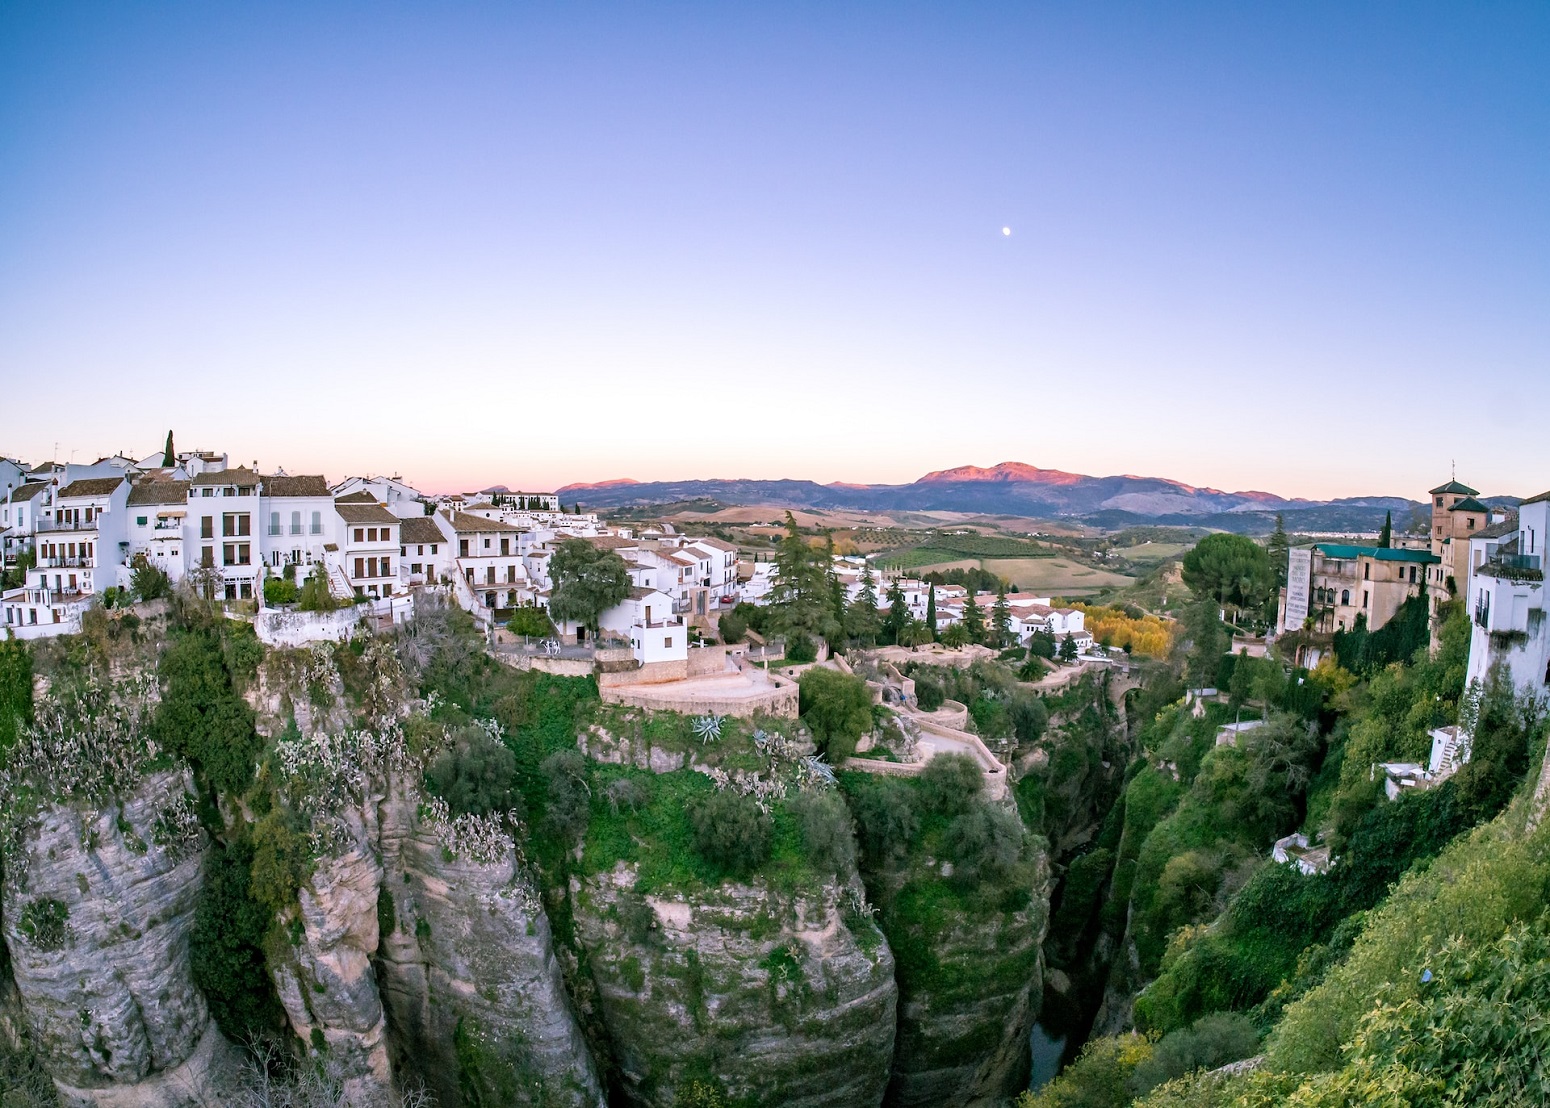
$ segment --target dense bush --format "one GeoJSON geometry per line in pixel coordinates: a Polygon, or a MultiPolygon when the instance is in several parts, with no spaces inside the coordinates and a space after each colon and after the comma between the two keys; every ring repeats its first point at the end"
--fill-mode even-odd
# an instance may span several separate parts
{"type": "Polygon", "coordinates": [[[826,875],[832,874],[843,880],[855,870],[856,854],[854,829],[850,810],[837,792],[826,790],[800,792],[788,805],[798,822],[806,857],[813,869],[826,875]]]}
{"type": "Polygon", "coordinates": [[[1015,1108],[1122,1108],[1130,1103],[1129,1084],[1136,1069],[1150,1057],[1154,1046],[1144,1036],[1133,1034],[1092,1039],[1083,1048],[1077,1059],[1062,1071],[1056,1079],[1038,1091],[1021,1093],[1015,1102],[1015,1108]]]}
{"type": "Polygon", "coordinates": [[[250,894],[250,872],[255,852],[250,842],[239,840],[226,849],[216,847],[206,869],[190,941],[190,958],[194,980],[209,1003],[211,1014],[229,1042],[247,1043],[256,1035],[274,1032],[283,1026],[283,1012],[278,1003],[265,962],[263,943],[273,917],[269,910],[250,894]]]}
{"type": "Polygon", "coordinates": [[[869,865],[878,868],[904,855],[919,831],[920,821],[914,789],[901,780],[858,773],[842,774],[842,783],[850,806],[856,818],[861,845],[869,865]]]}
{"type": "Polygon", "coordinates": [[[723,872],[735,876],[747,876],[770,858],[774,830],[771,820],[752,799],[730,791],[716,791],[696,800],[688,810],[696,849],[705,860],[723,872]]]}
{"type": "Polygon", "coordinates": [[[831,764],[839,764],[852,754],[860,737],[872,725],[872,700],[870,692],[862,678],[826,668],[813,668],[800,676],[800,708],[803,720],[812,732],[816,743],[831,764]]]}
{"type": "Polygon", "coordinates": [[[524,605],[511,610],[505,628],[512,634],[541,638],[554,635],[555,628],[546,611],[537,605],[524,605]]]}
{"type": "Polygon", "coordinates": [[[164,598],[170,595],[171,585],[168,575],[142,554],[138,554],[132,562],[131,587],[137,599],[147,601],[164,598]]]}
{"type": "Polygon", "coordinates": [[[263,598],[266,606],[274,607],[296,603],[299,591],[293,580],[270,576],[265,579],[263,587],[263,598]]]}
{"type": "Polygon", "coordinates": [[[1217,1013],[1203,1018],[1190,1027],[1171,1032],[1156,1043],[1150,1056],[1137,1066],[1129,1082],[1129,1090],[1139,1097],[1165,1081],[1202,1069],[1212,1069],[1252,1056],[1258,1049],[1259,1033],[1247,1016],[1234,1013],[1217,1013]]]}
{"type": "Polygon", "coordinates": [[[945,699],[945,694],[942,686],[933,679],[918,675],[915,679],[915,694],[918,706],[924,712],[934,712],[941,707],[945,699]]]}
{"type": "Polygon", "coordinates": [[[815,661],[817,654],[817,644],[811,636],[800,632],[793,632],[786,638],[785,653],[785,661],[792,664],[806,664],[815,661]]]}
{"type": "Polygon", "coordinates": [[[454,816],[466,814],[484,815],[523,811],[523,801],[516,788],[516,758],[510,750],[479,726],[462,728],[454,737],[451,746],[439,754],[426,769],[425,782],[429,791],[447,802],[450,813],[454,816]]]}
{"type": "Polygon", "coordinates": [[[585,832],[590,812],[590,789],[586,779],[586,761],[578,751],[568,749],[555,752],[542,761],[540,768],[546,787],[546,800],[544,822],[564,843],[572,843],[585,832]]]}
{"type": "Polygon", "coordinates": [[[30,723],[33,718],[33,658],[27,646],[17,639],[0,640],[0,755],[14,744],[20,727],[30,723]]]}
{"type": "Polygon", "coordinates": [[[925,810],[948,816],[955,816],[967,811],[980,796],[983,785],[983,774],[977,763],[966,755],[938,755],[929,762],[918,778],[920,801],[925,810]]]}
{"type": "Polygon", "coordinates": [[[1005,881],[1016,869],[1021,859],[1024,833],[1023,825],[1014,811],[978,800],[951,821],[944,837],[945,849],[954,866],[954,880],[971,888],[980,884],[1005,881]]]}

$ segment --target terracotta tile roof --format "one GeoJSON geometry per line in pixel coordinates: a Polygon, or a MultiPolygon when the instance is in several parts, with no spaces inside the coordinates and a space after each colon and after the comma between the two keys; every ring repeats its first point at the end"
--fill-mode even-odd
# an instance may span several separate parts
{"type": "Polygon", "coordinates": [[[638,541],[613,535],[595,535],[593,536],[575,536],[602,549],[609,550],[617,550],[639,546],[638,541]]]}
{"type": "Polygon", "coordinates": [[[1518,527],[1518,518],[1514,515],[1480,530],[1475,531],[1470,538],[1495,538],[1514,533],[1518,527]]]}
{"type": "Polygon", "coordinates": [[[273,497],[327,497],[332,494],[323,475],[309,475],[283,476],[275,475],[262,478],[264,496],[273,497]]]}
{"type": "Polygon", "coordinates": [[[1531,504],[1550,500],[1550,490],[1531,497],[1521,502],[1522,505],[1531,504]]]}
{"type": "Polygon", "coordinates": [[[736,553],[739,548],[735,545],[716,538],[702,538],[693,540],[693,544],[707,547],[726,552],[736,553]]]}
{"type": "Polygon", "coordinates": [[[186,504],[188,500],[189,481],[147,481],[138,483],[131,488],[127,502],[129,506],[172,504],[186,504]]]}
{"type": "Polygon", "coordinates": [[[58,497],[101,496],[111,494],[126,480],[121,476],[103,478],[93,478],[77,480],[59,490],[58,497]]]}
{"type": "Polygon", "coordinates": [[[464,533],[520,532],[520,528],[504,522],[471,515],[464,512],[453,512],[450,519],[455,532],[464,533]]]}
{"type": "Polygon", "coordinates": [[[377,497],[368,491],[362,490],[337,498],[336,504],[379,504],[377,497]]]}
{"type": "Polygon", "coordinates": [[[471,512],[477,510],[496,510],[496,505],[487,501],[481,501],[467,506],[465,510],[471,512]]]}
{"type": "Polygon", "coordinates": [[[397,524],[402,522],[389,511],[377,504],[345,504],[336,502],[336,511],[342,520],[350,524],[397,524]]]}
{"type": "Polygon", "coordinates": [[[434,520],[427,516],[403,518],[400,535],[401,544],[443,543],[448,540],[434,520]]]}
{"type": "Polygon", "coordinates": [[[263,479],[256,471],[243,467],[237,467],[218,471],[200,473],[192,478],[192,484],[200,486],[223,486],[230,485],[255,486],[263,479]]]}
{"type": "Polygon", "coordinates": [[[28,482],[17,487],[11,494],[12,502],[18,502],[28,500],[47,490],[49,486],[47,482],[28,482]]]}

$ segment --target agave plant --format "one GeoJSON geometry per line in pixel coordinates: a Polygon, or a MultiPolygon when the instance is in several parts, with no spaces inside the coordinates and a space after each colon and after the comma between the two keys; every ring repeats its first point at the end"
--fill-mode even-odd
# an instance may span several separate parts
{"type": "Polygon", "coordinates": [[[693,730],[703,743],[720,738],[722,729],[723,717],[712,714],[695,718],[692,724],[693,730]]]}
{"type": "Polygon", "coordinates": [[[807,771],[814,777],[830,784],[838,783],[833,767],[822,760],[821,756],[810,755],[803,758],[803,764],[807,771]]]}

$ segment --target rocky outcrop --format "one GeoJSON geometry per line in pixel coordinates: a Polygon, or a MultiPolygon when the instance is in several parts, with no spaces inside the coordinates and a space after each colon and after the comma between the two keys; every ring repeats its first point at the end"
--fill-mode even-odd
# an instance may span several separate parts
{"type": "MultiPolygon", "coordinates": [[[[901,967],[898,1036],[887,1103],[900,1108],[999,1104],[1025,1083],[1029,1059],[1028,1039],[1042,999],[1042,945],[1047,923],[1047,872],[1041,854],[1033,883],[1021,905],[981,905],[943,896],[929,910],[906,923],[897,901],[884,926],[901,967]]],[[[911,894],[920,905],[929,892],[918,888],[911,894]]]]}
{"type": "Polygon", "coordinates": [[[893,1050],[896,999],[892,955],[866,909],[860,883],[792,893],[762,883],[726,884],[694,894],[644,897],[634,891],[634,872],[622,863],[617,870],[572,883],[576,935],[597,986],[600,1014],[611,1042],[624,1104],[670,1106],[694,1081],[705,1081],[732,1102],[782,1105],[788,1108],[856,1107],[881,1104],[893,1050]]]}
{"type": "Polygon", "coordinates": [[[193,1103],[205,1094],[212,1069],[226,1048],[192,979],[188,947],[208,840],[195,819],[187,773],[164,771],[146,776],[131,795],[96,812],[60,806],[40,810],[8,857],[3,895],[3,924],[18,995],[37,1051],[69,1103],[164,1108],[193,1103]]]}
{"type": "Polygon", "coordinates": [[[288,924],[292,944],[271,954],[270,967],[279,997],[294,1031],[316,1051],[326,1050],[338,1068],[347,1102],[361,1107],[389,1103],[394,1085],[387,1051],[385,1014],[370,958],[379,946],[377,904],[383,869],[370,845],[361,845],[344,855],[320,860],[312,877],[299,892],[299,905],[288,924]]]}
{"type": "Polygon", "coordinates": [[[401,1081],[422,1080],[444,1108],[478,1104],[602,1107],[605,1102],[597,1070],[567,997],[546,914],[510,843],[460,841],[406,799],[396,799],[383,805],[382,846],[387,875],[378,904],[383,933],[377,961],[401,1081]]]}

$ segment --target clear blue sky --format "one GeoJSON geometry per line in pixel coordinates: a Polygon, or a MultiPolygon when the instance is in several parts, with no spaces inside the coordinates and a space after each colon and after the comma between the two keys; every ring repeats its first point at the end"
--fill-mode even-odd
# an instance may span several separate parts
{"type": "Polygon", "coordinates": [[[430,490],[495,481],[529,488],[613,477],[778,476],[904,482],[932,469],[1012,459],[1095,474],[1130,472],[1304,496],[1423,492],[1449,471],[1489,492],[1538,493],[1550,478],[1550,5],[1391,3],[868,5],[89,4],[9,2],[0,14],[0,448],[32,458],[157,448],[170,425],[180,442],[302,472],[398,471],[430,490]]]}

